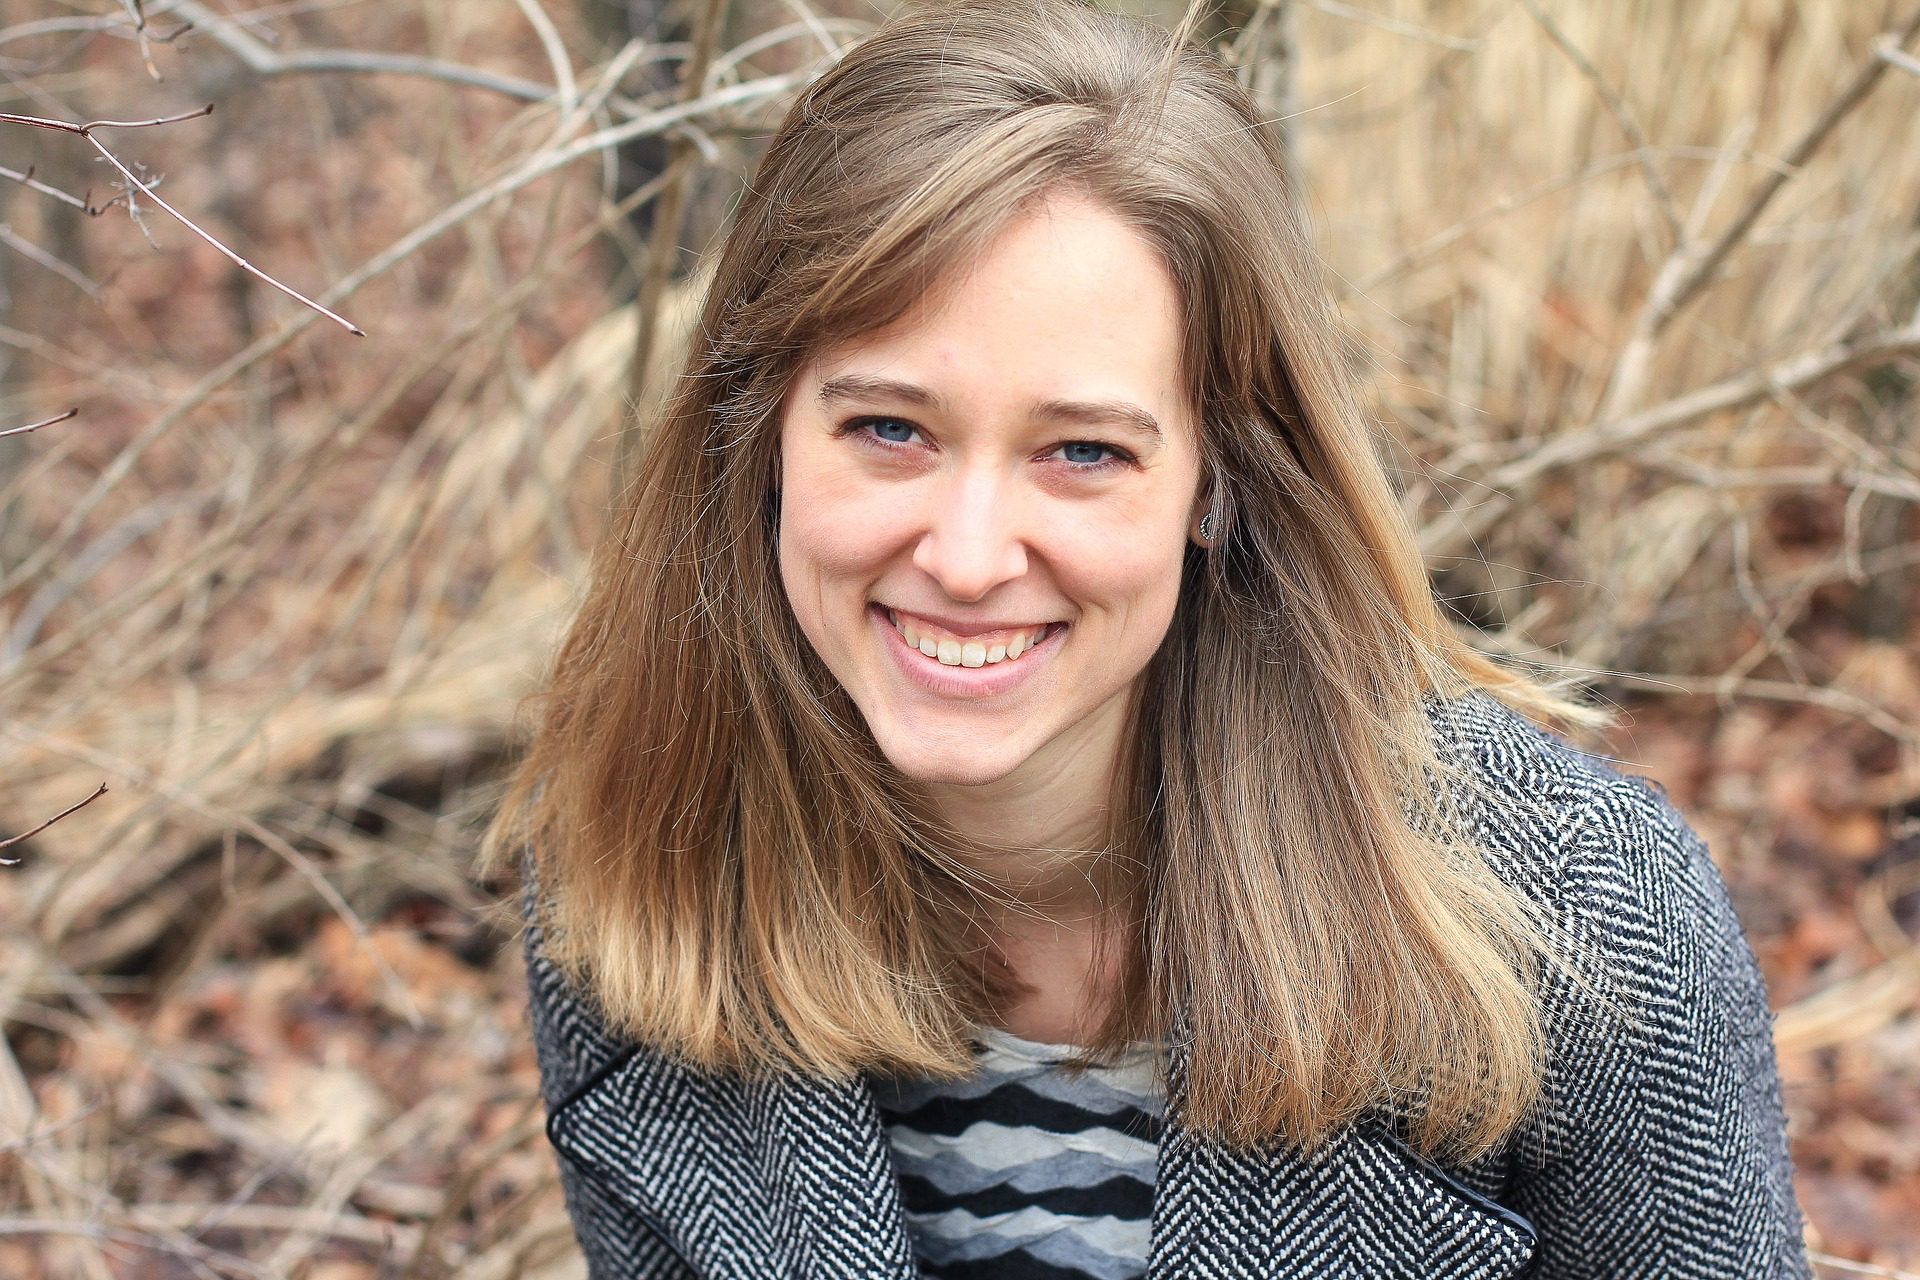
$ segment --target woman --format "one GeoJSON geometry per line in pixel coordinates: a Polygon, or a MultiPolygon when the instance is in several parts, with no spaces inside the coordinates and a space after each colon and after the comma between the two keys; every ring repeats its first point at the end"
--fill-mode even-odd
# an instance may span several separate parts
{"type": "Polygon", "coordinates": [[[489,839],[494,856],[527,847],[531,1010],[566,1198],[596,1277],[1102,1276],[1209,1277],[1806,1276],[1763,984],[1704,845],[1662,796],[1532,723],[1595,727],[1598,714],[1470,649],[1447,625],[1346,381],[1334,321],[1283,184],[1279,153],[1246,96],[1202,46],[1071,0],[969,0],[909,10],[849,54],[793,107],[740,203],[685,363],[553,673],[535,740],[489,839]]]}

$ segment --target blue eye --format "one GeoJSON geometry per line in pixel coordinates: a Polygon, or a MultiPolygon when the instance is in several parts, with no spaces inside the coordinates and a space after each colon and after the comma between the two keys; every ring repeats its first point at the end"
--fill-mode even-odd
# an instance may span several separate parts
{"type": "Polygon", "coordinates": [[[1089,441],[1076,441],[1063,444],[1060,448],[1062,455],[1067,461],[1080,465],[1097,465],[1105,461],[1107,457],[1116,455],[1117,451],[1106,445],[1089,441]]]}
{"type": "Polygon", "coordinates": [[[866,428],[878,439],[897,444],[909,443],[916,430],[911,424],[898,419],[888,418],[868,418],[860,424],[866,428]]]}
{"type": "MultiPolygon", "coordinates": [[[[858,444],[888,457],[902,456],[895,451],[911,446],[917,448],[930,445],[921,435],[920,428],[909,420],[883,415],[868,415],[846,419],[834,432],[840,438],[851,438],[858,444]]],[[[1092,440],[1065,441],[1053,446],[1047,457],[1067,463],[1069,471],[1084,475],[1103,474],[1111,470],[1136,465],[1135,455],[1120,447],[1092,440]]]]}

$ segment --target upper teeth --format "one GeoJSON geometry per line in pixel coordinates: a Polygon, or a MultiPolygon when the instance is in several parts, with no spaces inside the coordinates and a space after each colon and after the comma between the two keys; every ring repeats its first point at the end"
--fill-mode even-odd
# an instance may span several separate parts
{"type": "Polygon", "coordinates": [[[988,632],[970,636],[959,636],[918,618],[889,609],[888,618],[909,644],[944,665],[976,668],[1016,658],[1039,642],[1046,634],[1047,624],[988,632]]]}

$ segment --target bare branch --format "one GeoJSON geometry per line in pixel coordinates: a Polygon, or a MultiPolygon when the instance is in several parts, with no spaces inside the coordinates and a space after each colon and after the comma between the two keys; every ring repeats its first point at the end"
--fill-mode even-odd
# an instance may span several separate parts
{"type": "Polygon", "coordinates": [[[79,409],[75,407],[53,417],[21,426],[0,430],[0,438],[30,433],[43,427],[61,422],[77,416],[79,409]]]}
{"type": "Polygon", "coordinates": [[[435,79],[467,87],[478,88],[527,102],[546,102],[556,95],[553,87],[450,62],[409,55],[377,53],[345,49],[316,49],[280,54],[232,20],[196,0],[178,0],[170,9],[201,29],[256,74],[268,76],[295,73],[340,72],[407,75],[435,79]]]}
{"type": "Polygon", "coordinates": [[[0,223],[0,242],[34,263],[64,279],[96,301],[102,296],[102,288],[73,265],[17,234],[8,223],[0,223]]]}
{"type": "MultiPolygon", "coordinates": [[[[1840,373],[1920,352],[1920,323],[1833,344],[1733,376],[1634,414],[1541,439],[1517,442],[1519,458],[1491,472],[1483,481],[1489,489],[1511,495],[1523,490],[1551,471],[1613,459],[1647,438],[1714,413],[1741,408],[1782,395],[1799,392],[1840,373]]],[[[1437,557],[1457,556],[1510,511],[1507,503],[1489,502],[1432,525],[1422,540],[1425,554],[1437,557]]]]}
{"type": "Polygon", "coordinates": [[[120,28],[121,24],[119,18],[98,16],[48,18],[12,24],[0,31],[0,46],[49,35],[73,33],[91,33],[120,28]]]}
{"type": "Polygon", "coordinates": [[[816,19],[810,22],[797,22],[775,27],[744,40],[715,57],[711,76],[718,82],[723,82],[736,66],[748,61],[762,52],[804,34],[812,35],[827,47],[827,56],[836,61],[845,54],[845,47],[834,40],[833,31],[841,31],[858,38],[872,32],[873,23],[850,19],[816,19]]]}
{"type": "Polygon", "coordinates": [[[800,20],[814,37],[824,53],[836,59],[845,54],[846,50],[831,33],[818,14],[807,5],[804,0],[784,0],[786,6],[797,14],[800,20]]]}
{"type": "Polygon", "coordinates": [[[158,82],[163,79],[153,61],[146,15],[144,11],[143,0],[121,0],[134,22],[134,34],[139,46],[145,68],[153,80],[158,82]]]}
{"type": "MultiPolygon", "coordinates": [[[[1365,294],[1396,277],[1432,259],[1480,227],[1504,217],[1539,200],[1626,166],[1645,162],[1637,151],[1624,151],[1597,158],[1577,170],[1540,181],[1523,190],[1509,194],[1448,227],[1356,282],[1337,281],[1343,291],[1365,294]]],[[[1761,165],[1784,172],[1771,157],[1736,146],[1717,147],[1663,147],[1655,149],[1662,155],[1714,161],[1722,170],[1736,160],[1761,165]]],[[[1718,179],[1710,177],[1708,185],[1714,185],[1718,179]]]]}
{"type": "Polygon", "coordinates": [[[1898,717],[1870,701],[1840,689],[1773,680],[1722,675],[1691,675],[1686,673],[1606,671],[1607,679],[1625,686],[1648,688],[1675,693],[1714,698],[1724,704],[1737,697],[1817,706],[1864,721],[1896,741],[1920,745],[1920,734],[1898,717]]]}
{"type": "Polygon", "coordinates": [[[0,112],[0,123],[15,123],[80,135],[135,188],[194,234],[242,269],[277,290],[330,319],[356,336],[365,336],[364,330],[346,319],[265,273],[199,226],[155,192],[152,185],[143,181],[108,148],[94,136],[93,130],[108,127],[142,128],[174,123],[211,114],[213,103],[204,108],[170,116],[134,121],[98,120],[77,124],[40,117],[0,112]]]}
{"type": "MultiPolygon", "coordinates": [[[[101,783],[93,793],[24,833],[0,840],[0,849],[8,848],[27,840],[90,803],[108,791],[107,784],[101,783]]],[[[0,857],[0,865],[17,865],[18,859],[0,857]]]]}
{"type": "Polygon", "coordinates": [[[1600,73],[1595,65],[1536,0],[1519,0],[1523,7],[1580,73],[1586,78],[1637,154],[1642,157],[1641,170],[1672,236],[1677,243],[1682,237],[1682,224],[1673,195],[1652,159],[1651,145],[1632,110],[1600,73]]]}
{"type": "Polygon", "coordinates": [[[1382,14],[1341,3],[1337,0],[1310,0],[1313,8],[1327,14],[1372,26],[1385,31],[1435,45],[1450,52],[1475,52],[1481,47],[1482,40],[1478,38],[1449,36],[1382,14]]]}
{"type": "Polygon", "coordinates": [[[541,44],[555,78],[555,89],[552,96],[556,97],[560,113],[563,117],[571,113],[580,97],[577,81],[563,41],[557,28],[550,17],[536,0],[515,0],[541,44]]]}
{"type": "Polygon", "coordinates": [[[23,172],[0,165],[0,176],[20,183],[34,190],[74,207],[79,208],[90,213],[94,212],[87,200],[41,182],[33,177],[34,170],[32,166],[23,172]]]}
{"type": "Polygon", "coordinates": [[[1920,60],[1904,52],[1891,36],[1883,36],[1875,45],[1875,51],[1877,55],[1891,65],[1920,77],[1920,60]]]}
{"type": "Polygon", "coordinates": [[[4,120],[88,136],[91,129],[102,127],[146,128],[181,122],[210,115],[214,109],[211,103],[206,107],[167,116],[128,121],[102,119],[77,124],[37,117],[0,113],[0,120],[4,120]]]}
{"type": "Polygon", "coordinates": [[[1729,378],[1620,419],[1554,439],[1509,468],[1503,468],[1491,482],[1497,485],[1522,481],[1568,463],[1596,461],[1614,455],[1639,440],[1712,413],[1744,407],[1781,394],[1800,391],[1839,373],[1920,352],[1920,325],[1872,334],[1810,351],[1729,378]]]}
{"type": "Polygon", "coordinates": [[[1895,36],[1886,36],[1876,46],[1881,56],[1863,63],[1854,77],[1783,157],[1785,168],[1764,178],[1745,208],[1721,236],[1671,288],[1666,297],[1654,299],[1657,304],[1650,328],[1656,335],[1713,276],[1733,248],[1743,240],[1783,186],[1795,175],[1838,125],[1865,98],[1891,63],[1884,50],[1890,45],[1896,52],[1920,33],[1920,7],[1895,36]]]}
{"type": "MultiPolygon", "coordinates": [[[[693,165],[693,144],[684,133],[671,139],[665,170],[668,186],[655,206],[652,232],[636,305],[636,338],[629,368],[629,392],[640,403],[656,339],[660,305],[679,251],[681,230],[693,165]]],[[[694,56],[682,66],[681,102],[698,100],[708,73],[728,7],[728,0],[707,0],[700,12],[694,36],[694,56]]],[[[614,479],[623,485],[635,461],[638,433],[630,426],[617,438],[614,479]]]]}
{"type": "MultiPolygon", "coordinates": [[[[538,153],[441,210],[336,283],[322,296],[336,301],[350,295],[470,217],[547,176],[585,158],[640,137],[659,134],[706,113],[772,99],[805,85],[819,72],[810,69],[767,76],[718,89],[698,99],[658,109],[538,153]]],[[[123,447],[70,509],[53,535],[34,548],[24,561],[0,578],[0,593],[36,576],[68,549],[75,535],[110,490],[122,482],[150,447],[187,417],[208,395],[294,340],[314,316],[295,317],[278,332],[262,337],[209,373],[123,447]]]]}
{"type": "MultiPolygon", "coordinates": [[[[1688,239],[1678,243],[1656,274],[1650,290],[1634,320],[1633,329],[1617,355],[1596,415],[1604,420],[1625,411],[1638,398],[1653,356],[1655,344],[1670,322],[1705,289],[1734,250],[1748,238],[1765,210],[1840,124],[1868,95],[1890,64],[1883,56],[1865,60],[1851,78],[1782,158],[1784,166],[1764,177],[1742,210],[1711,244],[1703,247],[1688,239]]],[[[1897,49],[1920,34],[1920,6],[1895,36],[1889,38],[1897,49]]]]}
{"type": "Polygon", "coordinates": [[[1808,1259],[1819,1267],[1847,1272],[1851,1274],[1878,1278],[1878,1280],[1920,1280],[1920,1274],[1867,1263],[1861,1263],[1818,1251],[1809,1251],[1808,1259]]]}

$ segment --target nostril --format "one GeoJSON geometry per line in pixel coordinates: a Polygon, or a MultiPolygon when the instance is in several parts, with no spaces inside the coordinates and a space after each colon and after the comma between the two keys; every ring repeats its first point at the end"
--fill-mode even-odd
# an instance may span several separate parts
{"type": "Polygon", "coordinates": [[[1001,585],[1024,575],[1028,569],[1024,543],[997,528],[984,533],[978,527],[956,533],[952,528],[931,530],[917,545],[912,559],[915,566],[937,581],[948,596],[959,602],[975,603],[1001,585]]]}

